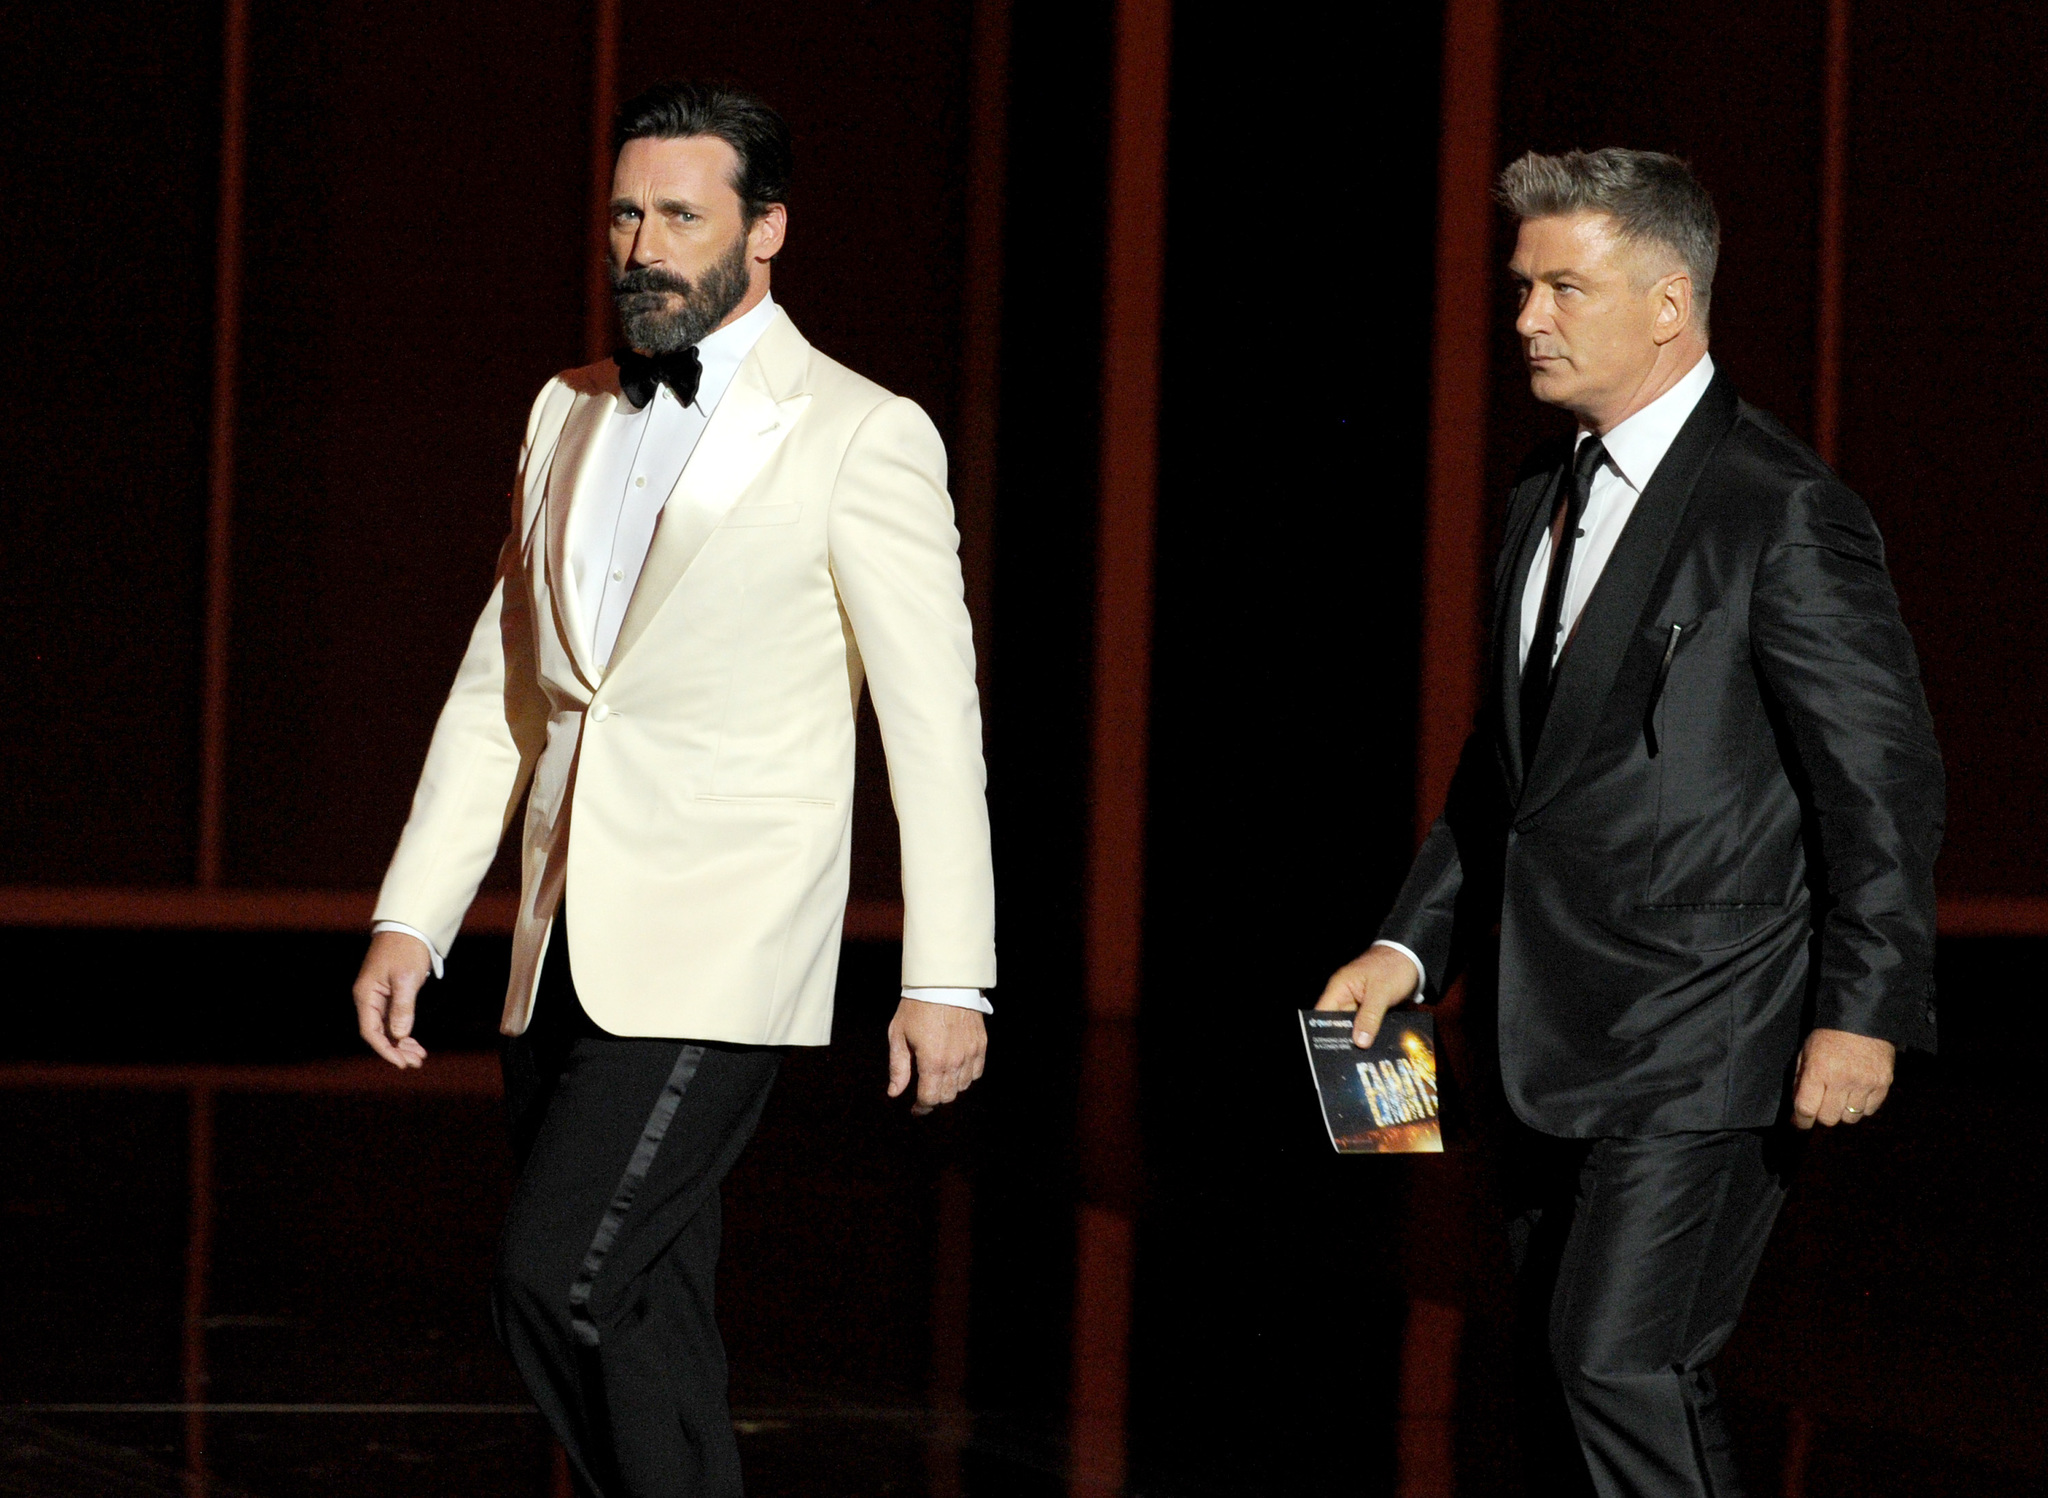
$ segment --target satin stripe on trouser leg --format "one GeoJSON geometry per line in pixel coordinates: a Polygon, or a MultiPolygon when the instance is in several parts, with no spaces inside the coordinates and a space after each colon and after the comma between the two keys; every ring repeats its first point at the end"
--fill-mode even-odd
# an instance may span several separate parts
{"type": "Polygon", "coordinates": [[[1742,1491],[1709,1365],[1727,1343],[1784,1196],[1789,1147],[1781,1135],[1755,1130],[1601,1140],[1569,1146],[1578,1168],[1560,1172],[1526,1265],[1536,1305],[1547,1305],[1546,1336],[1552,1402],[1559,1393],[1584,1475],[1566,1452],[1544,1440],[1533,1456],[1541,1493],[1591,1490],[1602,1498],[1740,1498],[1742,1491]]]}
{"type": "Polygon", "coordinates": [[[719,1186],[754,1130],[780,1060],[776,1049],[612,1037],[597,1029],[577,1005],[559,932],[543,977],[533,1026],[505,1049],[507,1084],[521,1169],[507,1218],[494,1303],[500,1333],[529,1390],[568,1452],[576,1487],[587,1498],[735,1498],[742,1490],[712,1293],[721,1231],[719,1186]]]}

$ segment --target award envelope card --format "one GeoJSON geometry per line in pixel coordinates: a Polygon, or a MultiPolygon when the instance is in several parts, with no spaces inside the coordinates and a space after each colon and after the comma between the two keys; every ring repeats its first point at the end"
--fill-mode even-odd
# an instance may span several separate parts
{"type": "Polygon", "coordinates": [[[1443,1152],[1432,1015],[1422,1010],[1395,1010],[1386,1015],[1371,1047],[1362,1050],[1351,1043],[1351,1014],[1331,1011],[1301,1011],[1301,1028],[1326,1127],[1334,1147],[1340,1153],[1443,1152]]]}

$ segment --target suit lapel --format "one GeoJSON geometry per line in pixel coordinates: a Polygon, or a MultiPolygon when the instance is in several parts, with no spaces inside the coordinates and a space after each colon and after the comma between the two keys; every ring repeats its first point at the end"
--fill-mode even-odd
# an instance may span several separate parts
{"type": "Polygon", "coordinates": [[[1493,623],[1494,660],[1500,664],[1495,676],[1500,695],[1497,752],[1513,795],[1518,795],[1526,771],[1520,740],[1520,634],[1524,588],[1534,552],[1555,508],[1561,468],[1553,467],[1547,477],[1528,480],[1507,518],[1508,549],[1506,567],[1495,588],[1495,615],[1493,623]]]}
{"type": "Polygon", "coordinates": [[[588,655],[588,642],[575,622],[581,617],[573,574],[567,558],[567,532],[569,519],[590,480],[592,464],[588,461],[592,445],[618,403],[616,394],[601,392],[581,398],[567,420],[550,465],[547,481],[545,551],[548,580],[555,625],[579,677],[594,690],[599,674],[594,669],[588,655]]]}
{"type": "Polygon", "coordinates": [[[663,508],[645,562],[620,629],[608,669],[614,669],[682,579],[711,536],[786,437],[812,398],[801,388],[807,370],[809,347],[780,310],[748,356],[720,401],[663,508]]]}
{"type": "Polygon", "coordinates": [[[1518,822],[1533,816],[1562,790],[1589,746],[1603,708],[1703,470],[1734,423],[1738,400],[1726,375],[1718,372],[1645,488],[1589,598],[1559,664],[1556,686],[1535,760],[1529,765],[1515,812],[1518,822]]]}

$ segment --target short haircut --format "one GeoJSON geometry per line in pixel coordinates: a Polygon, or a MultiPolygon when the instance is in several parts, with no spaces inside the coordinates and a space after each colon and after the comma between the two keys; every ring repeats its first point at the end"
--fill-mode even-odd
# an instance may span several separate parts
{"type": "Polygon", "coordinates": [[[1665,153],[1608,148],[1590,152],[1573,150],[1556,156],[1527,152],[1501,172],[1497,187],[1497,199],[1520,220],[1592,211],[1612,216],[1624,241],[1661,246],[1677,257],[1691,276],[1699,329],[1704,337],[1720,243],[1720,223],[1711,199],[1686,162],[1665,153]]]}
{"type": "Polygon", "coordinates": [[[733,85],[675,80],[654,85],[626,102],[616,113],[613,131],[614,156],[632,139],[668,139],[708,136],[724,140],[737,153],[738,169],[732,184],[741,200],[744,221],[749,228],[771,205],[786,202],[794,162],[789,129],[782,117],[763,100],[733,85]]]}

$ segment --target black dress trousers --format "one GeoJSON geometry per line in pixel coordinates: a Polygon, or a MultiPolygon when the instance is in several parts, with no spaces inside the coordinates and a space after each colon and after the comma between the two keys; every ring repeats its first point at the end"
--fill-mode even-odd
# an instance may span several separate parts
{"type": "Polygon", "coordinates": [[[1685,1133],[1650,1138],[1550,1139],[1525,1132],[1519,1141],[1519,1213],[1510,1224],[1521,1301],[1522,1433],[1533,1495],[1597,1494],[1599,1498],[1739,1498],[1743,1494],[1709,1366],[1731,1335],[1786,1191],[1795,1144],[1783,1129],[1685,1133]]]}
{"type": "Polygon", "coordinates": [[[712,1293],[721,1235],[720,1184],[752,1135],[778,1069],[780,1049],[620,1037],[601,1031],[583,1011],[570,978],[566,914],[559,915],[541,977],[533,1023],[502,1052],[518,1175],[504,1231],[493,1301],[497,1330],[535,1401],[567,1452],[572,1476],[581,1498],[738,1498],[743,1490],[712,1293]]]}

